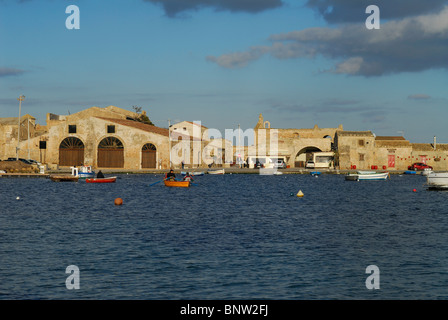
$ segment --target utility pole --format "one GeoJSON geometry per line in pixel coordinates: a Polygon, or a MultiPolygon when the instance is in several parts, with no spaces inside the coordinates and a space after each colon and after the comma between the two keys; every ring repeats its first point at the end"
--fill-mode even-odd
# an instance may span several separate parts
{"type": "Polygon", "coordinates": [[[18,127],[18,140],[16,150],[16,159],[18,162],[19,157],[20,143],[20,136],[21,118],[21,104],[25,97],[26,96],[22,95],[17,99],[19,102],[19,110],[18,127]]]}
{"type": "Polygon", "coordinates": [[[171,157],[171,131],[170,127],[171,127],[170,123],[170,119],[168,119],[168,123],[169,137],[169,163],[170,169],[172,168],[171,157]]]}

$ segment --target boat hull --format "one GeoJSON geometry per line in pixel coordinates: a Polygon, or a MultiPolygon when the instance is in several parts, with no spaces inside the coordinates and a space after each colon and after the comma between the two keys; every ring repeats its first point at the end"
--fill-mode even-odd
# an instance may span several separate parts
{"type": "Polygon", "coordinates": [[[345,176],[345,180],[352,181],[371,180],[385,180],[389,177],[389,173],[387,172],[383,172],[385,173],[365,173],[349,174],[345,176]]]}
{"type": "MultiPolygon", "coordinates": [[[[203,176],[204,174],[204,172],[190,172],[190,175],[193,176],[203,176]]],[[[181,175],[185,176],[187,173],[188,172],[181,172],[181,175]]]]}
{"type": "Polygon", "coordinates": [[[448,189],[448,172],[442,172],[440,173],[432,172],[427,175],[427,184],[426,184],[429,189],[448,189]]]}
{"type": "Polygon", "coordinates": [[[224,174],[225,172],[225,170],[223,169],[219,169],[221,170],[210,170],[206,172],[209,174],[224,174]]]}
{"type": "Polygon", "coordinates": [[[86,183],[114,183],[116,181],[116,177],[111,177],[107,178],[86,178],[86,183]]]}
{"type": "Polygon", "coordinates": [[[184,187],[182,188],[190,187],[190,181],[179,181],[173,180],[175,181],[169,180],[164,180],[164,182],[165,186],[170,187],[184,187]]]}
{"type": "Polygon", "coordinates": [[[50,179],[55,182],[77,182],[79,178],[77,176],[65,175],[67,176],[61,175],[53,175],[55,176],[50,176],[50,179]]]}
{"type": "Polygon", "coordinates": [[[89,173],[79,172],[78,175],[79,178],[82,179],[95,178],[95,173],[93,172],[89,173]]]}

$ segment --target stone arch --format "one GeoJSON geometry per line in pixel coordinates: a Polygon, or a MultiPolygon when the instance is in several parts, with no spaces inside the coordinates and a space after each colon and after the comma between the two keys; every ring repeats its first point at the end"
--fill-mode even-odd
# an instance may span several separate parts
{"type": "Polygon", "coordinates": [[[98,156],[97,161],[98,167],[113,168],[124,168],[124,148],[123,144],[121,140],[113,136],[109,136],[102,139],[98,145],[98,156]]]}
{"type": "Polygon", "coordinates": [[[264,121],[263,124],[263,128],[268,129],[270,129],[270,122],[268,121],[264,121]]]}
{"type": "Polygon", "coordinates": [[[69,136],[62,140],[59,146],[59,166],[81,166],[84,162],[84,154],[85,146],[81,139],[73,136],[69,136]]]}
{"type": "Polygon", "coordinates": [[[315,152],[321,152],[322,150],[317,147],[313,146],[308,146],[301,149],[297,152],[296,153],[294,161],[294,166],[297,167],[305,167],[305,165],[306,161],[311,160],[313,159],[311,155],[315,152]]]}
{"type": "Polygon", "coordinates": [[[157,168],[157,148],[154,144],[150,143],[146,143],[142,148],[141,150],[142,156],[141,168],[157,168]]]}

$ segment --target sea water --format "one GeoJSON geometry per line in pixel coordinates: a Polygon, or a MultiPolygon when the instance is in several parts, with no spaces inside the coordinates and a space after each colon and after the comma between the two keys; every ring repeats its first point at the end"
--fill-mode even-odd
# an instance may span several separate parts
{"type": "Polygon", "coordinates": [[[151,299],[160,300],[211,299],[272,299],[276,300],[331,299],[448,299],[448,192],[427,191],[424,187],[425,176],[393,175],[387,181],[345,181],[342,175],[323,174],[316,178],[310,175],[287,174],[271,176],[253,174],[207,175],[196,177],[191,188],[168,188],[163,185],[162,175],[147,174],[143,175],[119,175],[115,184],[89,184],[84,182],[53,182],[48,179],[0,178],[0,299],[151,299]],[[79,289],[68,290],[66,282],[71,275],[65,272],[68,266],[78,266],[79,289]],[[379,289],[368,289],[366,268],[372,265],[378,268],[379,289]],[[124,199],[121,206],[113,205],[116,198],[124,199]],[[300,198],[295,196],[300,189],[304,195],[300,198]]]}

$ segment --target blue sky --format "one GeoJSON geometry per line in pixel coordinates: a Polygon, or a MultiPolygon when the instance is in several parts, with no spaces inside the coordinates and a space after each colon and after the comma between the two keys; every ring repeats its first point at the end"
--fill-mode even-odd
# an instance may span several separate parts
{"type": "Polygon", "coordinates": [[[45,124],[46,113],[67,114],[74,113],[93,106],[105,107],[111,105],[131,110],[134,105],[142,107],[157,126],[167,127],[167,121],[200,120],[204,126],[221,130],[228,128],[254,128],[260,112],[276,128],[335,127],[342,123],[345,130],[371,130],[378,135],[403,135],[412,142],[432,142],[434,134],[440,142],[448,143],[448,89],[448,1],[386,0],[368,1],[354,0],[109,0],[0,0],[0,117],[15,117],[19,114],[17,97],[23,94],[26,98],[22,105],[22,114],[29,113],[37,118],[38,123],[45,124]],[[375,3],[381,10],[381,30],[367,30],[365,7],[375,3]],[[80,8],[80,30],[67,30],[65,8],[73,4],[80,8]]]}

